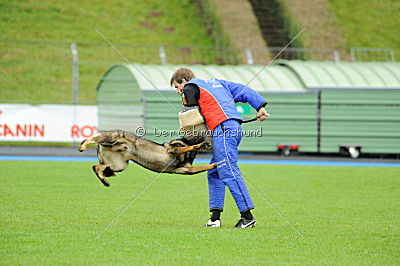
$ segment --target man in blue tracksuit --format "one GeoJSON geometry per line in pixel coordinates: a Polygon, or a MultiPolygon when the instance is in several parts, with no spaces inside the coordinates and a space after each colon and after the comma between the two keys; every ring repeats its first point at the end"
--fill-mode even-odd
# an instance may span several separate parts
{"type": "Polygon", "coordinates": [[[223,210],[225,194],[225,187],[227,185],[234,199],[241,214],[241,218],[235,226],[238,228],[249,228],[254,227],[256,222],[251,212],[254,206],[247,189],[237,163],[238,159],[238,146],[240,143],[242,135],[241,123],[242,119],[236,109],[235,102],[243,102],[248,103],[258,111],[257,118],[258,121],[263,121],[267,118],[268,114],[264,108],[267,104],[267,101],[255,91],[241,84],[218,79],[212,79],[207,81],[196,78],[191,70],[184,68],[180,68],[174,74],[171,79],[171,85],[174,85],[177,91],[182,97],[183,105],[187,108],[198,108],[203,116],[208,127],[213,132],[213,156],[210,163],[217,162],[217,168],[208,171],[209,198],[210,212],[212,212],[210,219],[204,226],[217,227],[221,227],[220,214],[223,210]]]}

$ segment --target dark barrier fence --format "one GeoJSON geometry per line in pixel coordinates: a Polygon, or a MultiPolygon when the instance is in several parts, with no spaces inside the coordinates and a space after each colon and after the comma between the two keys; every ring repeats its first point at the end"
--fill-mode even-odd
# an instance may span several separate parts
{"type": "MultiPolygon", "coordinates": [[[[243,129],[249,134],[242,139],[240,150],[250,152],[276,152],[279,145],[297,145],[300,152],[333,153],[338,153],[341,147],[361,147],[361,151],[365,153],[383,153],[400,154],[400,90],[376,89],[326,89],[305,93],[269,93],[264,95],[269,101],[267,108],[271,115],[269,119],[263,123],[256,122],[244,124],[243,129]],[[261,126],[261,136],[255,133],[260,131],[261,126]],[[253,136],[248,132],[254,132],[253,136]]],[[[177,132],[178,126],[177,112],[156,92],[145,92],[144,123],[148,138],[158,142],[168,141],[175,136],[168,133],[164,136],[156,133],[160,131],[177,132]]],[[[248,105],[237,104],[243,119],[253,118],[256,114],[248,105]]],[[[166,94],[168,99],[179,107],[179,98],[171,92],[166,94]]]]}

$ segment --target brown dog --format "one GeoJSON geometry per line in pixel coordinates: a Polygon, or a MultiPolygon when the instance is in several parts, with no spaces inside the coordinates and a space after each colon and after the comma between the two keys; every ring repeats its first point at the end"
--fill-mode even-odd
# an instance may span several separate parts
{"type": "Polygon", "coordinates": [[[84,140],[79,147],[80,152],[86,150],[88,144],[97,143],[97,154],[100,164],[93,166],[93,170],[99,179],[105,186],[109,186],[110,184],[106,177],[115,176],[114,172],[120,172],[124,170],[128,167],[129,159],[148,169],[160,173],[172,173],[190,175],[206,171],[216,167],[216,163],[205,166],[193,167],[192,165],[198,150],[207,150],[209,144],[204,142],[198,144],[192,145],[185,139],[177,139],[163,144],[159,144],[121,130],[114,130],[110,131],[105,131],[97,133],[93,138],[84,140]]]}

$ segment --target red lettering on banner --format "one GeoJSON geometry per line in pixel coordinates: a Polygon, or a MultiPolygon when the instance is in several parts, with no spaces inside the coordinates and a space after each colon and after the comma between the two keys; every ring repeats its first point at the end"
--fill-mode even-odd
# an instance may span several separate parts
{"type": "Polygon", "coordinates": [[[0,136],[7,137],[7,136],[18,137],[44,137],[45,133],[45,125],[43,124],[40,125],[36,124],[16,124],[16,125],[12,127],[7,124],[0,124],[0,136]]]}
{"type": "Polygon", "coordinates": [[[74,138],[79,138],[79,127],[77,125],[73,125],[71,128],[71,137],[74,138]]]}
{"type": "Polygon", "coordinates": [[[22,130],[22,128],[20,124],[17,124],[16,129],[16,135],[19,136],[20,136],[21,133],[22,136],[26,136],[26,128],[27,128],[25,124],[22,130]]]}
{"type": "Polygon", "coordinates": [[[90,126],[85,126],[83,127],[82,127],[81,131],[81,135],[86,138],[87,138],[91,137],[94,133],[94,131],[92,127],[90,126]]]}
{"type": "Polygon", "coordinates": [[[6,123],[4,126],[4,134],[3,132],[4,136],[10,135],[14,137],[15,136],[14,134],[8,126],[6,123]]]}
{"type": "Polygon", "coordinates": [[[93,136],[98,130],[96,126],[91,126],[87,125],[80,127],[77,125],[73,125],[71,128],[71,137],[74,138],[89,138],[93,136]]]}
{"type": "Polygon", "coordinates": [[[44,125],[41,125],[40,129],[39,126],[35,124],[34,127],[34,135],[36,138],[38,132],[39,134],[39,136],[44,137],[44,125]]]}

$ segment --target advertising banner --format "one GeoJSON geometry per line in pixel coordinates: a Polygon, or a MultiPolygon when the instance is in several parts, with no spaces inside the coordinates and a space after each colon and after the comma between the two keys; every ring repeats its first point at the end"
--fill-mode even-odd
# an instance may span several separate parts
{"type": "Polygon", "coordinates": [[[54,142],[71,142],[75,141],[79,142],[94,135],[98,129],[97,106],[89,106],[81,105],[77,106],[71,105],[40,105],[18,104],[0,104],[0,141],[31,141],[54,142]]]}

